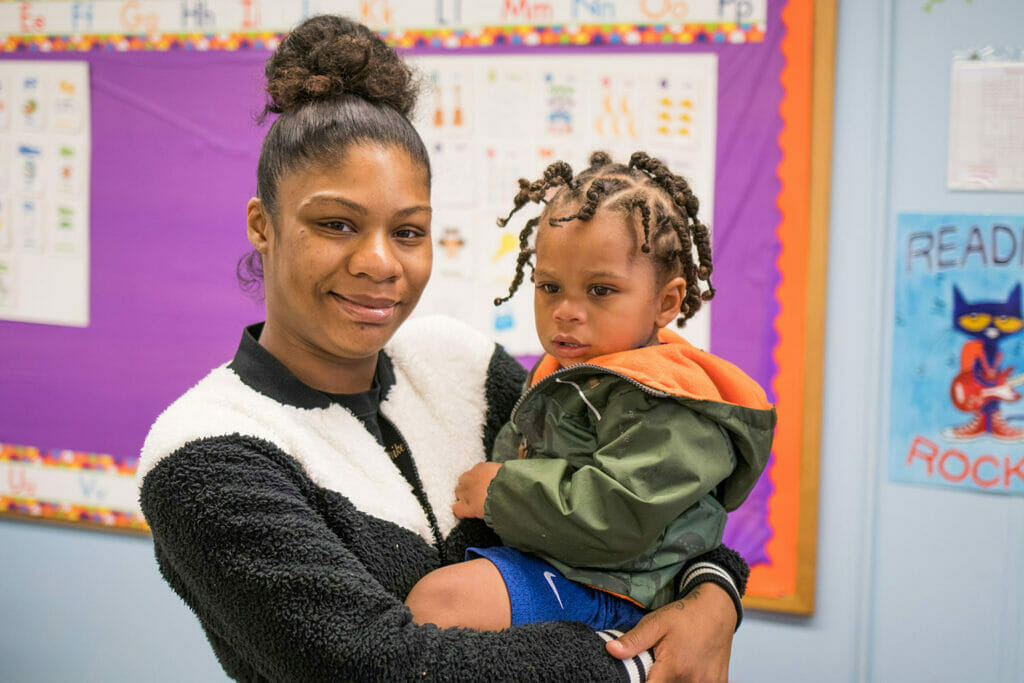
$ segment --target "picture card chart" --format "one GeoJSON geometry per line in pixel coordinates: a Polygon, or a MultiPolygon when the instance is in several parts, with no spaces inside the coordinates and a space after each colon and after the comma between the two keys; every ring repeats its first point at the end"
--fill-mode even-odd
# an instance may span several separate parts
{"type": "Polygon", "coordinates": [[[90,109],[88,64],[81,61],[14,61],[0,63],[0,319],[86,327],[89,321],[89,219],[90,109]]]}
{"type": "MultiPolygon", "coordinates": [[[[503,229],[496,226],[496,219],[510,213],[520,177],[536,181],[551,162],[564,159],[577,173],[585,168],[591,151],[606,150],[617,163],[627,163],[632,152],[643,150],[665,162],[672,171],[685,177],[700,201],[700,219],[713,229],[717,79],[717,56],[712,53],[559,57],[525,55],[475,56],[472,61],[443,55],[410,58],[428,85],[414,120],[430,152],[434,179],[433,189],[434,273],[417,312],[440,312],[457,316],[503,344],[513,355],[541,354],[533,323],[532,288],[527,280],[511,301],[495,307],[492,300],[506,295],[514,274],[519,245],[518,236],[527,220],[540,212],[539,205],[525,205],[503,229]]],[[[708,304],[682,330],[690,342],[707,349],[710,335],[708,304]]]]}
{"type": "Polygon", "coordinates": [[[947,183],[950,190],[1024,191],[1024,61],[992,60],[954,60],[952,70],[947,183]]]}

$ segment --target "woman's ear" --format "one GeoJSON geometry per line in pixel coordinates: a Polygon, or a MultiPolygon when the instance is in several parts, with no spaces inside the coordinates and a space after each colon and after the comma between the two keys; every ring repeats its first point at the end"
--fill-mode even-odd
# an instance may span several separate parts
{"type": "Polygon", "coordinates": [[[681,277],[675,277],[664,285],[659,291],[657,296],[658,310],[656,321],[659,328],[667,326],[681,314],[680,309],[685,297],[686,287],[686,280],[681,277]]]}
{"type": "Polygon", "coordinates": [[[258,253],[265,257],[269,240],[271,225],[265,207],[259,198],[253,197],[247,203],[247,236],[249,241],[258,253]]]}

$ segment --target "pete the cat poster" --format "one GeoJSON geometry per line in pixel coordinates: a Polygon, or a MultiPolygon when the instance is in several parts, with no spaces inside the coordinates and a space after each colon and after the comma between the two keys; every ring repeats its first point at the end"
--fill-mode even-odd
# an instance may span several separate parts
{"type": "Polygon", "coordinates": [[[888,458],[890,479],[894,481],[1004,494],[1024,495],[1024,295],[1024,216],[908,214],[898,216],[888,458]]]}

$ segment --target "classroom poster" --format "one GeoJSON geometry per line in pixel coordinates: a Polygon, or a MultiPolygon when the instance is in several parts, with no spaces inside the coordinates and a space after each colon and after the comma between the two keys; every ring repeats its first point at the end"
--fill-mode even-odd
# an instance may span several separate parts
{"type": "Polygon", "coordinates": [[[889,442],[889,476],[892,481],[994,493],[1024,495],[1024,311],[1024,216],[899,214],[897,238],[889,442]]]}
{"type": "Polygon", "coordinates": [[[88,65],[82,61],[20,61],[0,64],[0,319],[86,327],[89,322],[89,188],[90,120],[88,65]]]}

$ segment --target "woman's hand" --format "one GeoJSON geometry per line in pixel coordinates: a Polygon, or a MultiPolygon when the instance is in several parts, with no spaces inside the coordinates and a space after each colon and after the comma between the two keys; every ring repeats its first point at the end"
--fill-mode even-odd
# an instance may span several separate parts
{"type": "Polygon", "coordinates": [[[455,502],[452,506],[452,510],[457,518],[484,518],[484,505],[487,495],[488,486],[501,467],[501,463],[483,462],[472,467],[461,475],[455,488],[455,502]]]}
{"type": "Polygon", "coordinates": [[[607,652],[620,659],[629,659],[645,649],[653,648],[655,661],[646,680],[650,683],[676,681],[726,683],[733,635],[736,624],[736,609],[731,599],[723,589],[711,583],[704,583],[695,588],[683,598],[646,615],[635,627],[616,640],[606,643],[607,652]]]}

